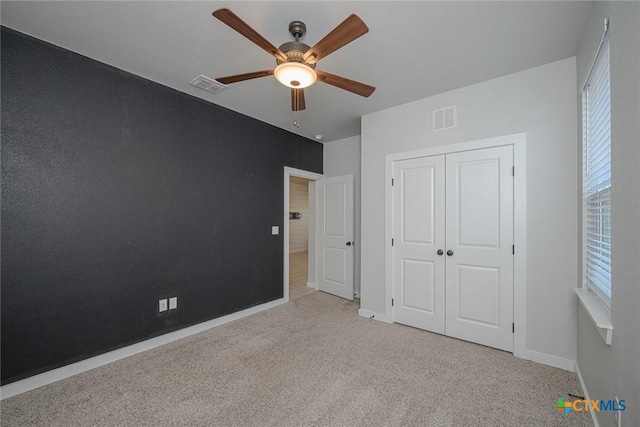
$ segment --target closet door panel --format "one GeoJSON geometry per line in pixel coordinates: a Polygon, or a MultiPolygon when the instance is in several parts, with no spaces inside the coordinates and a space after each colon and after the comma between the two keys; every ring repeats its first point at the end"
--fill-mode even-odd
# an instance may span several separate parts
{"type": "Polygon", "coordinates": [[[439,333],[444,333],[445,306],[444,299],[444,282],[445,263],[444,256],[437,253],[439,249],[444,249],[444,216],[445,212],[444,197],[444,156],[433,156],[395,162],[393,169],[394,184],[393,189],[393,286],[394,301],[393,308],[393,320],[397,322],[439,333]]]}
{"type": "Polygon", "coordinates": [[[446,270],[446,335],[509,351],[513,350],[512,324],[513,320],[513,179],[512,175],[513,155],[511,146],[506,146],[450,154],[446,155],[446,247],[447,251],[446,270]]]}

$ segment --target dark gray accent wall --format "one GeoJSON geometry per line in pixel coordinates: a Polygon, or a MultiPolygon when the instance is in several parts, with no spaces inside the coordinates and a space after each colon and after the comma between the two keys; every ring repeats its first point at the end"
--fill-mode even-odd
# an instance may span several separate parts
{"type": "Polygon", "coordinates": [[[3,384],[207,320],[282,297],[283,235],[271,236],[271,225],[283,226],[283,176],[285,165],[321,173],[323,145],[2,27],[1,72],[2,187],[1,308],[2,380],[3,384]],[[158,315],[158,299],[177,295],[180,307],[166,315],[158,315]]]}

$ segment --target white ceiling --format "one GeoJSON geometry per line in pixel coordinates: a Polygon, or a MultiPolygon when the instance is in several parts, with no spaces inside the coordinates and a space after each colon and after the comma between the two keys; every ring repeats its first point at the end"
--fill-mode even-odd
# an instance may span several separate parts
{"type": "Polygon", "coordinates": [[[309,138],[322,133],[325,142],[360,134],[360,116],[415,100],[576,55],[591,3],[578,1],[559,2],[553,1],[530,2],[386,1],[288,1],[166,2],[162,1],[14,2],[3,0],[1,4],[1,24],[143,77],[309,138]],[[273,68],[276,62],[270,55],[213,17],[211,13],[222,6],[229,8],[276,46],[290,40],[288,22],[301,19],[307,26],[307,35],[301,40],[311,46],[353,12],[369,26],[369,33],[321,60],[317,68],[377,87],[372,97],[364,98],[319,82],[305,90],[307,109],[300,113],[301,128],[294,129],[289,90],[270,77],[232,84],[222,93],[214,95],[191,86],[189,82],[201,73],[212,78],[273,68]]]}

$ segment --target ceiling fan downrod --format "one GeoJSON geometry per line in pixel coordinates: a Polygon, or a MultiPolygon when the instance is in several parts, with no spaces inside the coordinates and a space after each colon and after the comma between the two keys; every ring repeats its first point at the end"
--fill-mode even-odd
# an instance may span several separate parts
{"type": "MultiPolygon", "coordinates": [[[[311,47],[299,40],[306,34],[306,25],[301,21],[293,21],[289,23],[289,32],[294,39],[294,41],[286,42],[279,46],[279,50],[283,52],[288,59],[286,62],[296,62],[305,63],[303,56],[311,47]]],[[[278,64],[284,62],[276,58],[278,64]]],[[[314,64],[311,68],[315,68],[314,64]]]]}
{"type": "Polygon", "coordinates": [[[293,21],[289,23],[289,31],[290,33],[294,38],[297,43],[306,33],[306,25],[301,21],[293,21]]]}

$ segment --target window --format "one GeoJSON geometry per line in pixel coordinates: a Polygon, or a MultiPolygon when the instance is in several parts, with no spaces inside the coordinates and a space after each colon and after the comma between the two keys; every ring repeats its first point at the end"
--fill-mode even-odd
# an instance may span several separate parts
{"type": "Polygon", "coordinates": [[[583,271],[584,286],[591,290],[610,308],[611,294],[611,117],[609,58],[609,38],[605,36],[582,94],[583,114],[583,271]]]}

